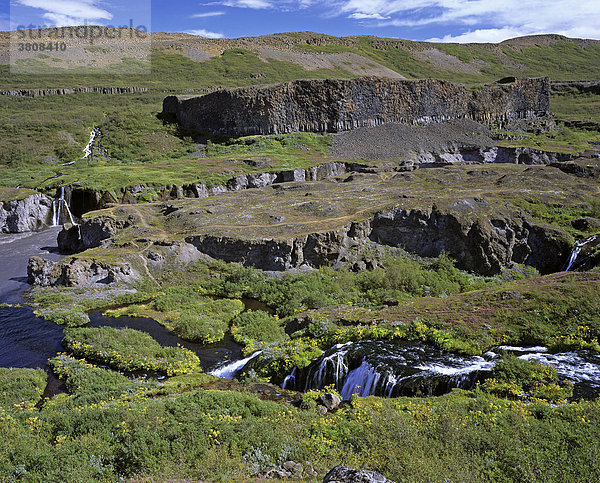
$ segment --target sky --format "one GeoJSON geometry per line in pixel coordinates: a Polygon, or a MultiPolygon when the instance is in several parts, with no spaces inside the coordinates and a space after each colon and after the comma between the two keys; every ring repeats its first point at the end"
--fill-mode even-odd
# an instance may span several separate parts
{"type": "Polygon", "coordinates": [[[232,38],[263,35],[281,32],[310,31],[339,36],[363,35],[446,42],[496,42],[523,35],[556,33],[572,37],[600,39],[600,0],[308,0],[221,0],[200,2],[188,0],[0,0],[0,30],[16,29],[20,25],[51,26],[87,25],[126,25],[143,26],[149,31],[185,32],[211,38],[232,38]]]}

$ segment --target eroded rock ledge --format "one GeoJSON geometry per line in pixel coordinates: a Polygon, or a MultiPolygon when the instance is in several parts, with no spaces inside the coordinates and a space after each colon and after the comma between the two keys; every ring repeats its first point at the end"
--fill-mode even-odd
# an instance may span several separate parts
{"type": "Polygon", "coordinates": [[[201,255],[274,271],[357,262],[354,255],[364,246],[373,243],[398,247],[425,257],[436,256],[445,251],[458,262],[459,267],[479,274],[492,275],[514,264],[528,264],[545,273],[563,270],[572,249],[573,240],[563,229],[536,220],[518,205],[522,200],[547,205],[575,206],[585,203],[594,185],[594,180],[572,176],[553,167],[508,165],[474,165],[399,173],[353,173],[318,182],[274,185],[260,189],[224,193],[217,198],[184,199],[153,204],[117,206],[87,217],[80,227],[63,231],[60,237],[61,248],[80,250],[101,246],[109,256],[113,249],[121,259],[129,246],[136,255],[148,244],[160,240],[193,246],[201,255]]]}
{"type": "Polygon", "coordinates": [[[519,78],[508,84],[497,84],[471,90],[461,84],[431,79],[409,81],[366,77],[357,79],[298,80],[273,86],[258,86],[236,89],[225,89],[199,97],[169,96],[163,102],[163,114],[175,117],[180,124],[189,129],[216,134],[233,135],[278,134],[302,131],[313,132],[340,132],[366,126],[374,126],[392,122],[414,124],[466,118],[489,125],[503,126],[512,120],[549,116],[550,83],[548,78],[531,79],[519,78]]]}
{"type": "Polygon", "coordinates": [[[0,232],[7,233],[19,233],[33,231],[40,229],[47,225],[51,221],[52,211],[52,200],[40,193],[36,193],[32,191],[30,195],[20,199],[15,199],[4,202],[0,201],[0,232]]]}

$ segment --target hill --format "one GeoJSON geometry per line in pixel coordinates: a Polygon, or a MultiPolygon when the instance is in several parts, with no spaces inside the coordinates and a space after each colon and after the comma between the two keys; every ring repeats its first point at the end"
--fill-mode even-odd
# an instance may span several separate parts
{"type": "MultiPolygon", "coordinates": [[[[435,78],[466,82],[485,82],[507,76],[548,76],[554,80],[598,79],[600,75],[600,41],[569,38],[557,35],[530,36],[513,39],[497,44],[461,44],[420,42],[367,36],[336,37],[310,32],[283,33],[259,37],[246,37],[235,39],[209,39],[181,33],[154,33],[144,39],[127,39],[128,50],[108,39],[96,40],[93,46],[69,40],[69,59],[77,58],[79,53],[88,61],[92,76],[54,76],[50,70],[48,76],[9,76],[7,66],[10,57],[9,42],[21,42],[16,32],[2,32],[0,38],[0,84],[4,88],[42,88],[88,86],[101,84],[121,86],[135,84],[144,87],[173,90],[210,88],[216,85],[235,86],[284,81],[301,78],[348,77],[371,75],[394,78],[435,78]],[[151,59],[152,75],[122,75],[135,63],[127,52],[134,51],[136,43],[151,44],[151,59]]],[[[53,56],[40,53],[35,58],[32,67],[36,73],[68,66],[53,56]]]]}

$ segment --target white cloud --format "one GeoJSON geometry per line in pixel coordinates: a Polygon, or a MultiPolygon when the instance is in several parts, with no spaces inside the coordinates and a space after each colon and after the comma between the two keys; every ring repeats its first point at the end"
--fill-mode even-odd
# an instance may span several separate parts
{"type": "Polygon", "coordinates": [[[191,15],[191,18],[206,18],[210,17],[221,16],[226,14],[226,12],[222,11],[210,11],[212,12],[207,12],[195,14],[191,15]]]}
{"type": "Polygon", "coordinates": [[[229,7],[249,8],[254,9],[262,9],[271,8],[274,6],[271,2],[264,0],[226,0],[221,2],[215,2],[218,4],[229,7]]]}
{"type": "Polygon", "coordinates": [[[369,14],[361,13],[354,13],[350,15],[346,18],[360,19],[359,20],[365,19],[384,20],[391,18],[390,17],[386,17],[381,15],[382,14],[374,13],[369,14]]]}
{"type": "Polygon", "coordinates": [[[99,0],[17,0],[18,5],[39,9],[45,11],[41,16],[56,26],[64,26],[81,25],[85,23],[99,23],[113,19],[112,13],[98,6],[99,0]]]}
{"type": "Polygon", "coordinates": [[[345,0],[340,3],[340,10],[354,18],[361,18],[354,15],[380,15],[392,18],[387,21],[379,22],[379,26],[415,27],[439,25],[447,30],[450,25],[454,31],[464,30],[462,33],[442,35],[434,40],[465,42],[493,42],[510,37],[542,33],[557,33],[569,36],[581,36],[591,38],[600,38],[600,30],[597,25],[600,11],[597,0],[421,0],[345,0]]]}
{"type": "Polygon", "coordinates": [[[197,29],[193,30],[189,30],[184,32],[186,33],[197,36],[216,39],[219,38],[224,38],[224,35],[220,33],[215,32],[211,32],[204,29],[197,29]]]}
{"type": "Polygon", "coordinates": [[[509,28],[503,28],[501,29],[479,29],[454,36],[450,35],[446,35],[440,38],[431,38],[426,40],[430,42],[442,42],[465,43],[497,43],[505,40],[523,35],[521,31],[516,30],[509,28]]]}

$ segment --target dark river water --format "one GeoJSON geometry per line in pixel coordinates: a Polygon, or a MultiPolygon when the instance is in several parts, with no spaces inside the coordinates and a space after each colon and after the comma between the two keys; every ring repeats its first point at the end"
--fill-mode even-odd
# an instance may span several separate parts
{"type": "MultiPolygon", "coordinates": [[[[12,235],[0,234],[0,303],[21,304],[21,307],[0,309],[0,367],[31,368],[40,367],[48,370],[47,361],[62,350],[63,328],[35,317],[32,310],[24,305],[23,294],[30,287],[27,283],[27,263],[30,256],[39,256],[56,261],[62,258],[58,251],[56,239],[60,228],[54,227],[41,232],[12,235]]],[[[91,327],[109,326],[119,328],[127,327],[148,333],[164,346],[175,346],[180,345],[194,352],[199,356],[203,369],[207,371],[228,362],[243,359],[241,347],[229,334],[223,341],[216,344],[201,345],[182,340],[152,319],[123,317],[115,318],[106,317],[99,313],[90,314],[91,327]]],[[[243,300],[247,308],[254,310],[270,310],[259,302],[251,300],[243,300]]],[[[48,381],[54,388],[60,385],[51,373],[48,381]]]]}
{"type": "MultiPolygon", "coordinates": [[[[47,360],[61,350],[62,329],[54,324],[36,318],[30,308],[24,306],[20,308],[0,309],[0,367],[47,367],[47,360]]],[[[42,256],[47,259],[58,260],[62,257],[58,253],[56,239],[59,228],[50,228],[41,232],[13,235],[0,234],[0,303],[23,304],[22,295],[29,286],[27,282],[27,263],[30,256],[42,256]]]]}

